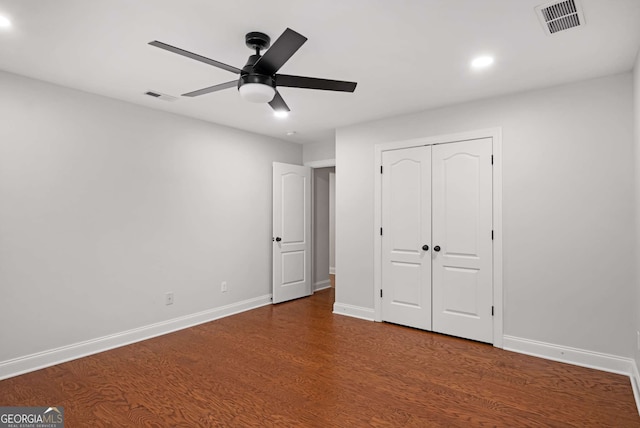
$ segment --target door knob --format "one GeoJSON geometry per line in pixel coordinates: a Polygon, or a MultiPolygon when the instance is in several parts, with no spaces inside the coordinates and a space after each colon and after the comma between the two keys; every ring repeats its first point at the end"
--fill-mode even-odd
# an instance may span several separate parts
{"type": "Polygon", "coordinates": [[[441,248],[439,247],[441,246],[435,246],[433,249],[434,251],[439,252],[441,248]]]}
{"type": "Polygon", "coordinates": [[[277,242],[281,242],[282,238],[281,240],[281,237],[276,237],[275,240],[277,242]]]}
{"type": "Polygon", "coordinates": [[[427,251],[429,250],[429,246],[427,245],[423,245],[422,248],[423,251],[427,251]]]}

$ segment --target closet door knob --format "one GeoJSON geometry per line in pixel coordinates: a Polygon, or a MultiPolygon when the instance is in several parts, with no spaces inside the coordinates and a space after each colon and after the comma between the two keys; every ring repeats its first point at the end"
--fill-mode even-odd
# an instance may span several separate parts
{"type": "Polygon", "coordinates": [[[427,251],[429,250],[429,246],[427,245],[423,245],[422,248],[423,251],[427,251]]]}
{"type": "Polygon", "coordinates": [[[434,251],[439,252],[441,248],[439,247],[441,246],[435,246],[433,249],[434,251]]]}
{"type": "Polygon", "coordinates": [[[275,240],[277,242],[281,242],[282,238],[281,240],[281,237],[276,237],[275,240]]]}

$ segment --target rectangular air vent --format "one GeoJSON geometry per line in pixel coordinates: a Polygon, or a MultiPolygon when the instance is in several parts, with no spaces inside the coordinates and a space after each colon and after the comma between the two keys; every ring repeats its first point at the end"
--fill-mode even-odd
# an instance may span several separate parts
{"type": "Polygon", "coordinates": [[[584,17],[578,0],[567,0],[563,1],[557,1],[539,6],[535,8],[541,23],[545,31],[549,35],[554,34],[558,32],[584,25],[584,17]]]}
{"type": "Polygon", "coordinates": [[[175,101],[179,98],[173,96],[157,92],[158,91],[148,91],[143,94],[152,97],[165,101],[175,101]]]}

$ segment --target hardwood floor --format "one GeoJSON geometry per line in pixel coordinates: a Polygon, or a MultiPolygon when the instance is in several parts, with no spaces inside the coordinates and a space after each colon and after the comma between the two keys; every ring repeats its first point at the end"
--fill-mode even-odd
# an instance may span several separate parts
{"type": "Polygon", "coordinates": [[[640,426],[629,378],[504,351],[491,346],[384,323],[375,323],[331,314],[334,290],[328,289],[301,300],[265,307],[0,382],[0,406],[64,406],[66,428],[111,426],[186,427],[271,427],[442,427],[499,426],[503,427],[640,426]]]}

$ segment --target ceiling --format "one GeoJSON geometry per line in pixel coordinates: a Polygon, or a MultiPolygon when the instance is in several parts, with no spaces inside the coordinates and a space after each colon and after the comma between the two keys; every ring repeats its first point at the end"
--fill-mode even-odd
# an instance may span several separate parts
{"type": "Polygon", "coordinates": [[[640,43],[640,0],[580,0],[586,25],[549,36],[544,31],[533,8],[548,1],[538,0],[258,0],[78,0],[32,1],[0,0],[0,14],[10,18],[14,26],[0,32],[0,69],[73,88],[298,143],[318,142],[333,139],[337,127],[468,101],[627,71],[631,69],[640,43]],[[143,94],[150,90],[173,96],[234,79],[234,74],[148,45],[149,41],[158,40],[240,68],[252,52],[244,44],[244,34],[251,31],[265,32],[274,40],[289,26],[309,39],[279,72],[283,73],[359,82],[354,94],[289,88],[279,89],[292,111],[287,119],[276,119],[268,105],[244,102],[234,88],[193,98],[164,101],[143,94]],[[495,56],[493,67],[480,71],[470,69],[470,60],[483,53],[495,56]]]}

